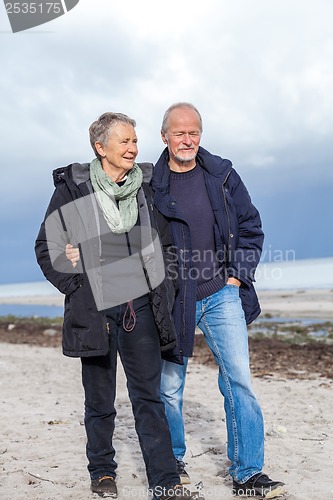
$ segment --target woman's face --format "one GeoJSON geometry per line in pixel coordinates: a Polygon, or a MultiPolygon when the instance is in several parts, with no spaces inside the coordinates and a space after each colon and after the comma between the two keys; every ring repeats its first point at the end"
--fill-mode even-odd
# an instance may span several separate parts
{"type": "Polygon", "coordinates": [[[118,123],[112,127],[109,139],[106,145],[102,145],[101,143],[96,143],[96,148],[101,157],[102,166],[107,175],[111,176],[113,180],[119,180],[126,175],[127,172],[132,169],[136,158],[138,154],[138,149],[137,144],[138,140],[133,126],[125,123],[118,123]]]}

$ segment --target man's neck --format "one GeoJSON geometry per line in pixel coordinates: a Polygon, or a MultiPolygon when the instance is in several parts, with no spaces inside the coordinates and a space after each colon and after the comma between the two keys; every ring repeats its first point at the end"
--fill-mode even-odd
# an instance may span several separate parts
{"type": "Polygon", "coordinates": [[[195,160],[188,162],[177,162],[177,163],[171,160],[169,162],[169,167],[171,171],[180,173],[187,172],[195,168],[196,164],[196,162],[195,160]]]}

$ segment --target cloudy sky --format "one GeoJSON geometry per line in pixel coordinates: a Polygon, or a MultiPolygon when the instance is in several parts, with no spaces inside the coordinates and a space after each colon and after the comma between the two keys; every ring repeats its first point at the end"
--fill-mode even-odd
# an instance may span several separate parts
{"type": "Polygon", "coordinates": [[[36,28],[13,34],[2,2],[0,9],[1,107],[0,111],[1,161],[0,203],[1,243],[0,283],[37,281],[43,278],[34,258],[34,240],[53,189],[51,170],[75,161],[89,161],[93,157],[88,138],[88,126],[104,111],[120,111],[136,119],[139,142],[139,161],[156,161],[163,147],[159,132],[162,115],[171,103],[184,100],[193,102],[201,111],[204,122],[203,146],[216,154],[230,159],[248,187],[254,203],[260,210],[266,235],[265,250],[266,258],[294,254],[297,259],[333,256],[332,221],[333,159],[333,0],[227,0],[183,1],[129,0],[123,2],[108,0],[80,0],[79,4],[64,16],[36,28]]]}

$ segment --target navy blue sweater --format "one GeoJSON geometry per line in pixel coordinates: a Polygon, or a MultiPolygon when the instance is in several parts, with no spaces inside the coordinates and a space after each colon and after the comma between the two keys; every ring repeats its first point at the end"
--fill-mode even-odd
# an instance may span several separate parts
{"type": "Polygon", "coordinates": [[[225,283],[225,277],[223,273],[224,266],[217,260],[214,233],[214,229],[215,219],[206,188],[203,169],[197,165],[194,169],[180,173],[171,171],[170,176],[170,194],[176,200],[178,208],[184,219],[187,223],[190,231],[192,252],[191,255],[182,255],[182,258],[191,263],[191,269],[189,272],[189,279],[196,281],[196,299],[200,300],[211,295],[221,289],[225,283]]]}

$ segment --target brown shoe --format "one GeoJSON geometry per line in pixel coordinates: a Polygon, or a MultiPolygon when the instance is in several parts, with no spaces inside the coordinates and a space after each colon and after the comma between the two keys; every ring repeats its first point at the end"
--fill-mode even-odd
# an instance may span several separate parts
{"type": "Polygon", "coordinates": [[[117,498],[118,494],[114,476],[104,476],[96,479],[91,480],[91,491],[98,494],[100,496],[105,498],[109,497],[113,498],[117,498]]]}
{"type": "Polygon", "coordinates": [[[204,500],[204,497],[199,497],[199,492],[191,492],[187,489],[181,485],[174,485],[176,486],[167,487],[161,488],[163,487],[156,487],[154,494],[154,500],[192,500],[199,499],[204,500]]]}

